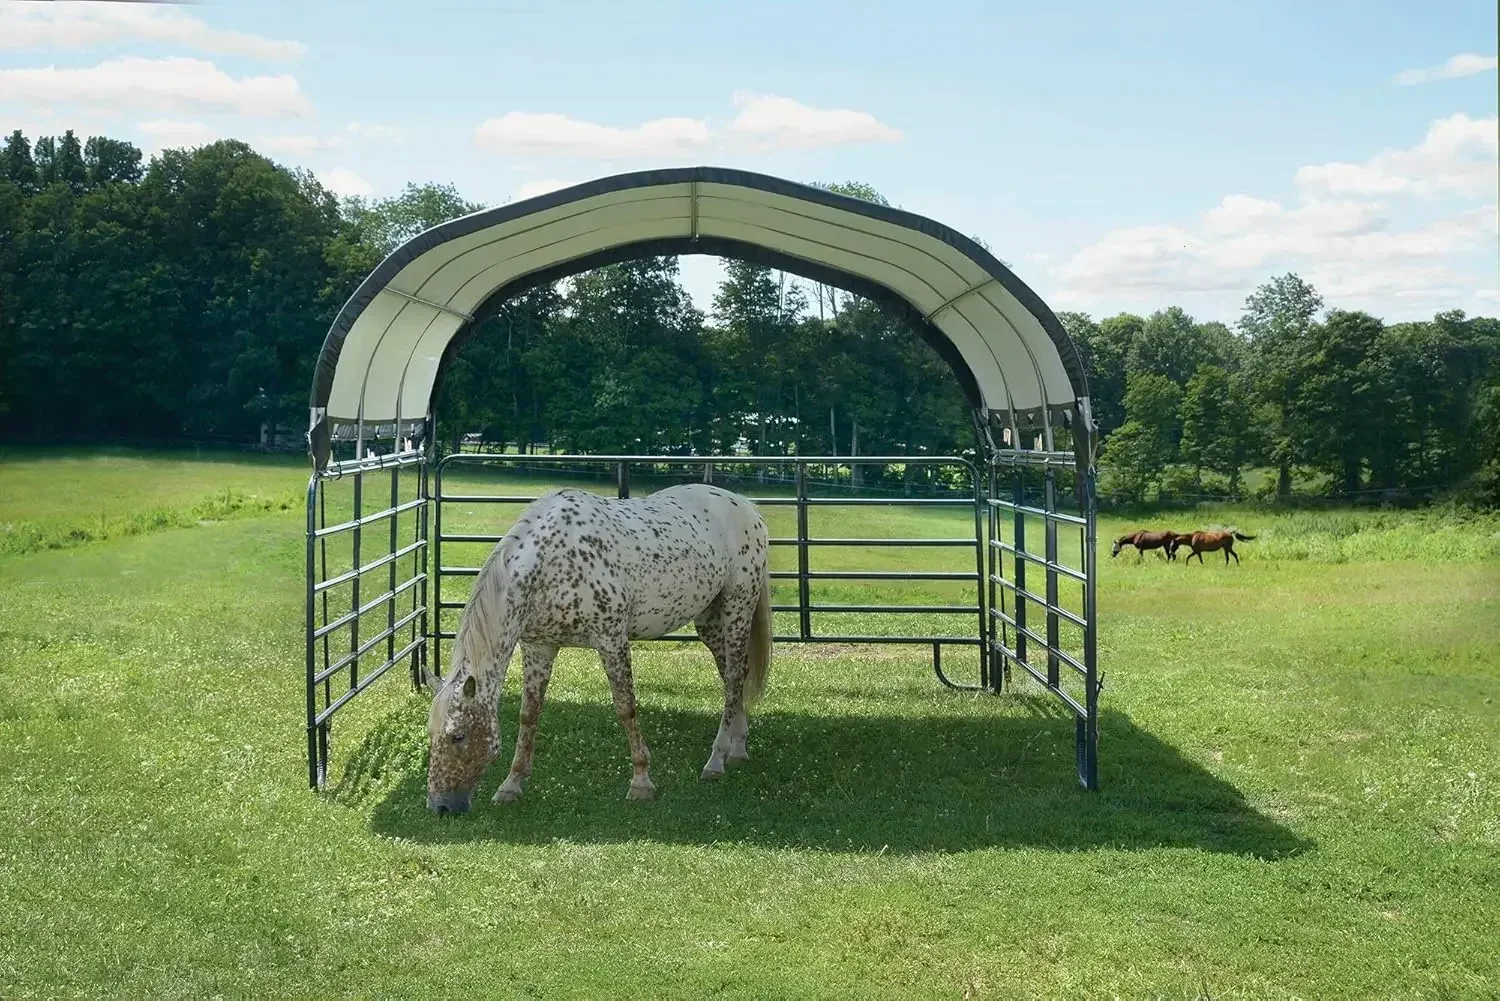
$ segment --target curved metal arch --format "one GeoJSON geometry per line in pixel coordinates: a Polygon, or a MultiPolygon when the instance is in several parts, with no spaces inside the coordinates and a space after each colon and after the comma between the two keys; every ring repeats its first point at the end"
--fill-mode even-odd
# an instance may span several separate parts
{"type": "MultiPolygon", "coordinates": [[[[850,290],[882,303],[907,319],[950,367],[970,403],[981,413],[989,402],[961,349],[934,321],[980,291],[998,287],[1019,303],[1047,336],[1071,387],[1072,400],[1052,400],[1040,369],[1034,369],[1043,408],[1080,405],[1086,413],[1087,383],[1079,353],[1050,309],[1027,285],[973,239],[926,217],[766,175],[722,168],[694,167],[616,175],[456,219],[421,233],[393,252],[360,284],[331,325],[315,369],[311,398],[313,416],[309,439],[316,465],[321,469],[328,457],[328,406],[345,341],[361,316],[383,290],[402,299],[401,310],[412,304],[460,322],[438,337],[441,358],[427,391],[426,413],[452,351],[498,303],[525,290],[609,263],[650,256],[698,253],[749,260],[850,290]],[[925,312],[899,291],[867,276],[751,241],[700,233],[699,186],[707,184],[777,195],[912,231],[959,252],[988,276],[925,312]],[[691,191],[690,222],[682,236],[651,236],[614,243],[499,282],[468,310],[391,285],[404,268],[445,244],[561,207],[614,193],[687,184],[691,191]]],[[[877,264],[883,260],[852,239],[847,245],[829,244],[830,256],[862,256],[877,264]]],[[[1030,369],[1036,365],[1034,348],[1001,309],[990,303],[1031,360],[1030,369]]],[[[869,244],[889,243],[889,238],[820,219],[830,232],[858,233],[869,244]]],[[[984,331],[971,322],[990,358],[1003,383],[1006,369],[984,331]]],[[[406,368],[435,325],[429,322],[407,350],[406,368]]],[[[365,420],[364,393],[370,374],[361,383],[359,412],[336,417],[365,420]]],[[[398,311],[375,341],[367,366],[395,321],[398,311]]],[[[423,280],[430,281],[458,258],[448,258],[423,280]]],[[[520,235],[510,232],[496,237],[495,245],[520,235]]],[[[1014,410],[1008,385],[1004,387],[1006,407],[1014,410]]],[[[905,248],[937,259],[914,243],[905,248]]],[[[376,413],[371,420],[390,421],[390,415],[376,413]]],[[[404,367],[397,387],[405,387],[407,371],[404,367]]],[[[913,282],[924,278],[906,270],[913,282]]]]}

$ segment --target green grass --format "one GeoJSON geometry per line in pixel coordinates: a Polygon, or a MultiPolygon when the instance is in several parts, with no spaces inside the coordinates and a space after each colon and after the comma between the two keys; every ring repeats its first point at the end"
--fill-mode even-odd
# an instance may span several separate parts
{"type": "Polygon", "coordinates": [[[0,486],[0,555],[36,552],[275,511],[301,510],[310,468],[305,459],[249,456],[243,453],[188,451],[164,454],[130,450],[28,449],[0,449],[4,479],[0,486]]]}
{"type": "MultiPolygon", "coordinates": [[[[716,675],[698,648],[643,646],[636,671],[659,800],[626,803],[629,762],[596,661],[577,651],[561,656],[525,800],[502,809],[488,803],[500,771],[487,777],[472,814],[442,823],[422,810],[423,704],[393,675],[335,721],[336,790],[308,793],[303,762],[301,464],[76,455],[0,461],[0,520],[64,527],[191,506],[225,488],[292,504],[0,557],[0,997],[843,997],[1484,998],[1500,991],[1495,929],[1500,926],[1500,559],[1496,521],[1416,513],[1269,514],[1248,508],[1170,514],[1164,523],[1234,524],[1259,538],[1239,545],[1243,566],[1170,564],[1102,558],[1102,792],[1083,794],[1072,781],[1071,723],[1037,695],[961,696],[936,688],[921,650],[779,647],[772,686],[752,725],[752,763],[715,785],[696,779],[714,730],[716,675]]],[[[962,515],[856,510],[817,530],[942,535],[963,528],[962,515]]],[[[504,519],[478,507],[457,519],[494,526],[504,519]]],[[[514,698],[505,699],[503,733],[514,736],[514,698]]],[[[1108,520],[1101,538],[1138,526],[1108,520]]]]}

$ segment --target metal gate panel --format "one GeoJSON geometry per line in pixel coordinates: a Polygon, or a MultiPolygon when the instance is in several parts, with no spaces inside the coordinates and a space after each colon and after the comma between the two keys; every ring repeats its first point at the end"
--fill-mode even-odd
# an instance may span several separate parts
{"type": "Polygon", "coordinates": [[[429,504],[426,455],[419,449],[334,463],[310,478],[306,495],[306,730],[309,785],[321,788],[328,776],[330,723],[335,715],[397,665],[407,663],[412,681],[422,678],[427,642],[427,524],[429,504]]]}
{"type": "MultiPolygon", "coordinates": [[[[576,475],[590,468],[610,477],[613,496],[631,497],[633,483],[644,474],[666,481],[689,479],[663,474],[667,469],[692,470],[692,478],[738,484],[759,479],[731,471],[776,470],[789,492],[783,495],[744,495],[763,512],[771,525],[773,612],[778,618],[775,641],[785,643],[896,644],[930,646],[935,677],[952,688],[984,689],[986,610],[984,592],[983,474],[963,457],[721,457],[616,455],[523,455],[455,452],[439,461],[434,479],[434,607],[438,625],[431,662],[439,671],[443,663],[440,644],[454,636],[446,614],[461,611],[467,597],[452,594],[453,579],[478,575],[479,552],[473,549],[461,563],[452,553],[454,545],[495,544],[504,536],[499,523],[487,531],[454,531],[452,505],[502,505],[518,507],[535,501],[535,494],[457,492],[450,486],[457,467],[487,466],[535,473],[549,469],[576,475]],[[966,512],[964,534],[907,538],[819,533],[812,524],[817,515],[858,508],[954,509],[966,512]],[[829,479],[812,473],[896,464],[949,471],[964,488],[944,496],[881,496],[874,488],[859,496],[830,496],[829,479]],[[893,586],[923,582],[967,585],[965,600],[887,603],[822,601],[814,589],[836,582],[877,582],[893,586]],[[900,548],[964,553],[965,568],[894,570],[854,566],[823,567],[815,565],[821,555],[879,548],[900,548]],[[876,632],[821,628],[818,620],[853,616],[913,618],[938,615],[952,623],[965,616],[972,625],[938,632],[910,628],[876,632]],[[974,649],[976,682],[955,682],[943,666],[944,647],[974,649]],[[790,508],[796,523],[783,534],[776,532],[777,513],[790,508]],[[794,551],[795,569],[775,569],[777,552],[794,551]],[[795,594],[787,601],[785,582],[796,582],[795,594]],[[795,616],[795,628],[781,628],[789,616],[795,616]]],[[[690,632],[656,638],[663,641],[697,640],[690,632]]]]}
{"type": "MultiPolygon", "coordinates": [[[[901,644],[929,647],[936,679],[955,689],[999,692],[1010,684],[1013,666],[1051,693],[1075,717],[1078,777],[1086,789],[1098,788],[1097,545],[1093,470],[1079,474],[1070,453],[996,449],[981,467],[961,457],[735,457],[452,454],[434,463],[423,448],[333,462],[308,482],[306,536],[306,715],[308,780],[315,788],[327,782],[331,719],[394,667],[405,664],[414,685],[441,671],[442,644],[451,637],[467,593],[458,582],[473,576],[510,521],[465,512],[508,508],[512,517],[540,494],[515,492],[513,475],[505,488],[485,493],[454,482],[484,467],[537,475],[594,472],[607,493],[627,498],[638,481],[720,480],[762,508],[771,529],[774,638],[779,643],[901,644]],[[848,530],[837,522],[871,509],[932,509],[962,512],[962,526],[914,537],[848,530]],[[853,466],[915,465],[946,475],[952,486],[946,493],[919,496],[851,488],[853,466]],[[850,584],[877,584],[903,593],[888,601],[829,600],[820,592],[850,584]],[[931,555],[916,569],[873,566],[875,552],[896,548],[931,555]],[[954,680],[946,650],[974,651],[974,680],[954,680]],[[742,488],[756,482],[756,496],[742,488]]],[[[697,640],[692,633],[676,633],[660,640],[697,640]]]]}
{"type": "Polygon", "coordinates": [[[1098,789],[1098,698],[1103,680],[1097,666],[1097,545],[1094,471],[1090,468],[1079,477],[1072,453],[998,449],[989,464],[988,529],[989,681],[995,692],[1011,682],[1013,665],[1059,700],[1074,716],[1078,778],[1085,789],[1098,789]],[[1059,475],[1075,477],[1072,491],[1059,489],[1059,475]]]}

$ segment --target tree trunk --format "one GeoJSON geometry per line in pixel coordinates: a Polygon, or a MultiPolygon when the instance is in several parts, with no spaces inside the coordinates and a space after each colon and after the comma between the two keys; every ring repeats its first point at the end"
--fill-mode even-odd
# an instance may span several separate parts
{"type": "MultiPolygon", "coordinates": [[[[763,411],[759,416],[760,424],[760,441],[757,455],[765,456],[766,442],[766,423],[763,411]]],[[[763,484],[765,481],[765,466],[761,465],[758,470],[757,481],[763,484]]]]}
{"type": "MultiPolygon", "coordinates": [[[[851,457],[857,457],[859,453],[858,422],[856,417],[852,421],[850,452],[851,457]]],[[[856,487],[862,486],[863,478],[863,468],[858,465],[851,465],[851,484],[856,487]]]]}
{"type": "Polygon", "coordinates": [[[830,407],[829,419],[830,437],[830,455],[837,455],[836,433],[835,412],[835,408],[830,407]]]}
{"type": "Polygon", "coordinates": [[[1290,498],[1292,491],[1292,481],[1290,465],[1285,462],[1281,462],[1278,467],[1278,475],[1276,491],[1278,498],[1285,500],[1290,498]]]}
{"type": "Polygon", "coordinates": [[[801,440],[802,423],[800,413],[800,385],[794,385],[794,415],[795,419],[794,436],[794,453],[800,456],[802,453],[801,440]]]}
{"type": "Polygon", "coordinates": [[[1360,489],[1361,483],[1361,462],[1357,459],[1345,460],[1343,474],[1343,490],[1346,495],[1352,495],[1360,489]]]}

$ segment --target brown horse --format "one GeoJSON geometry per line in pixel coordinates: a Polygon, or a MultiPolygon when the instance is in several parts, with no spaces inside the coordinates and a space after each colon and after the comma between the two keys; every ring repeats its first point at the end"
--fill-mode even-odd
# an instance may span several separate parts
{"type": "Polygon", "coordinates": [[[1243,541],[1251,541],[1256,537],[1236,531],[1201,531],[1184,534],[1176,533],[1168,545],[1169,553],[1174,556],[1177,550],[1183,546],[1188,546],[1191,550],[1190,554],[1184,562],[1190,562],[1195,554],[1203,564],[1203,552],[1223,550],[1226,566],[1233,555],[1236,565],[1240,562],[1238,555],[1234,551],[1233,544],[1236,539],[1243,541]]]}
{"type": "Polygon", "coordinates": [[[1175,550],[1172,543],[1177,534],[1170,531],[1148,531],[1143,530],[1121,536],[1114,541],[1111,556],[1116,557],[1125,546],[1132,545],[1137,548],[1138,558],[1143,559],[1144,551],[1151,549],[1160,549],[1165,550],[1168,560],[1175,558],[1175,550]]]}

